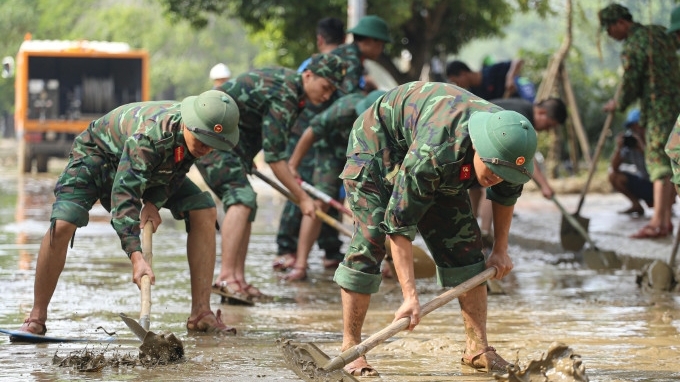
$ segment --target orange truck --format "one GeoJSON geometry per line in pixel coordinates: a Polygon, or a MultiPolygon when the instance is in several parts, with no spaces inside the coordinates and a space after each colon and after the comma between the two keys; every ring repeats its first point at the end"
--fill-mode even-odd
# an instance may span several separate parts
{"type": "Polygon", "coordinates": [[[118,42],[43,40],[26,39],[20,47],[16,60],[15,83],[15,126],[19,143],[19,169],[31,173],[34,162],[37,172],[46,172],[49,158],[54,157],[64,158],[68,156],[74,137],[88,127],[91,121],[105,114],[116,107],[128,103],[149,100],[149,56],[147,51],[130,49],[129,44],[118,42]]]}

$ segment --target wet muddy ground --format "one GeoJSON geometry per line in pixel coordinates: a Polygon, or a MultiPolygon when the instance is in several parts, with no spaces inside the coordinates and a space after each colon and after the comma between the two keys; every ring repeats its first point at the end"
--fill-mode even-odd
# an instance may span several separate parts
{"type": "MultiPolygon", "coordinates": [[[[183,341],[186,357],[183,363],[154,368],[127,365],[107,366],[96,372],[83,372],[53,364],[53,356],[64,357],[86,350],[111,356],[137,353],[140,343],[118,316],[121,312],[138,318],[140,293],[131,280],[131,268],[103,209],[92,210],[90,225],[77,231],[74,249],[70,249],[66,266],[51,304],[47,325],[51,336],[93,338],[92,343],[38,344],[10,344],[6,336],[0,336],[0,381],[106,380],[223,381],[289,381],[300,380],[286,366],[275,341],[282,337],[314,344],[331,357],[338,355],[341,338],[341,314],[338,288],[332,281],[332,272],[323,270],[320,251],[313,253],[307,282],[289,284],[279,281],[270,265],[276,251],[274,232],[283,199],[262,187],[261,206],[246,262],[250,281],[278,300],[249,307],[220,305],[218,296],[212,295],[213,309],[222,309],[224,321],[240,330],[236,337],[218,338],[187,335],[184,324],[190,307],[184,226],[167,215],[154,238],[154,268],[157,284],[152,288],[151,329],[156,332],[171,331],[183,341]],[[115,333],[113,343],[98,343],[93,341],[108,337],[98,326],[115,333]]],[[[506,293],[489,297],[488,340],[505,358],[525,366],[532,360],[539,360],[555,340],[569,346],[580,358],[591,381],[674,381],[680,379],[680,298],[677,294],[641,292],[635,284],[636,270],[594,271],[566,260],[573,254],[511,246],[515,269],[501,284],[506,293]]],[[[11,166],[0,171],[0,328],[17,329],[31,308],[34,270],[39,241],[47,228],[55,174],[18,177],[11,166]]],[[[382,374],[382,381],[494,381],[494,377],[459,365],[465,341],[458,305],[455,301],[427,315],[413,333],[402,333],[368,353],[369,362],[382,374]]],[[[399,286],[387,280],[374,297],[363,333],[371,335],[388,325],[401,301],[399,286]]],[[[417,282],[423,303],[443,292],[431,278],[417,282]]],[[[540,198],[536,193],[522,196],[540,198]]]]}

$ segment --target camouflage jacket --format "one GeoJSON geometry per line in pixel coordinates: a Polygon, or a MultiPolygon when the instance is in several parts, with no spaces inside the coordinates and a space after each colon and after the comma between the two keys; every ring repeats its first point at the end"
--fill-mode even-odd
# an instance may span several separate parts
{"type": "Polygon", "coordinates": [[[116,170],[109,173],[113,179],[103,179],[104,184],[112,184],[110,201],[112,217],[111,224],[118,234],[124,251],[128,254],[141,250],[140,233],[140,214],[143,200],[151,202],[160,209],[180,186],[196,158],[191,155],[186,145],[183,134],[180,111],[180,104],[172,101],[157,101],[127,104],[119,107],[91,123],[88,128],[75,139],[71,153],[74,161],[87,156],[98,156],[104,159],[108,167],[116,170]],[[176,161],[176,149],[180,160],[176,161]]]}
{"type": "MultiPolygon", "coordinates": [[[[454,85],[435,82],[412,82],[397,87],[389,91],[364,113],[356,122],[351,132],[347,152],[348,159],[341,178],[355,178],[374,157],[381,161],[381,179],[394,187],[388,203],[384,220],[387,235],[397,233],[414,238],[417,224],[425,213],[436,204],[436,198],[443,196],[467,196],[466,190],[478,184],[473,165],[474,152],[468,130],[468,120],[475,111],[497,112],[502,109],[454,85]]],[[[488,189],[488,198],[504,205],[513,205],[521,194],[522,186],[503,182],[488,189]]]]}
{"type": "Polygon", "coordinates": [[[353,124],[357,117],[355,107],[365,96],[361,93],[351,93],[337,100],[327,109],[313,118],[308,126],[314,131],[315,141],[324,141],[321,147],[326,147],[333,148],[338,146],[342,148],[343,154],[346,149],[349,138],[349,134],[353,124]]]}
{"type": "Polygon", "coordinates": [[[631,27],[628,37],[624,40],[621,58],[624,71],[621,94],[617,101],[619,110],[625,111],[636,99],[640,100],[641,117],[640,124],[646,127],[646,120],[658,113],[663,113],[663,109],[668,109],[668,105],[677,102],[680,92],[680,71],[678,71],[679,63],[675,48],[674,36],[667,35],[665,27],[655,25],[645,26],[635,22],[631,27]]]}
{"type": "MultiPolygon", "coordinates": [[[[345,94],[360,93],[362,86],[361,82],[364,72],[364,68],[362,63],[361,54],[356,44],[343,44],[334,49],[330,53],[337,55],[347,64],[347,71],[342,83],[342,92],[345,94]]],[[[343,95],[337,91],[330,100],[320,105],[306,105],[299,117],[292,128],[292,133],[299,137],[309,125],[310,121],[319,113],[325,110],[343,95]]],[[[304,71],[307,61],[306,61],[298,68],[298,72],[304,71]]]]}
{"type": "Polygon", "coordinates": [[[304,104],[304,92],[302,84],[301,75],[290,69],[282,68],[266,68],[245,73],[225,83],[218,89],[227,93],[237,102],[240,114],[239,128],[240,136],[236,151],[240,153],[249,172],[253,159],[260,150],[264,150],[264,159],[268,163],[289,159],[286,149],[288,135],[304,104]]]}
{"type": "Polygon", "coordinates": [[[360,83],[361,79],[364,74],[363,59],[362,61],[361,53],[357,45],[353,43],[349,44],[342,44],[329,53],[337,55],[347,64],[347,70],[342,83],[342,89],[345,94],[360,92],[360,83]]]}

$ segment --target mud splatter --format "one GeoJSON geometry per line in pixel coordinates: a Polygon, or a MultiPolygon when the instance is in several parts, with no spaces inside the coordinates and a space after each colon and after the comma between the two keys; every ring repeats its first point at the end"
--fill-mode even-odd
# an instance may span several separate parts
{"type": "Polygon", "coordinates": [[[580,355],[574,354],[572,350],[565,343],[553,342],[550,346],[546,355],[540,360],[531,360],[528,365],[524,370],[517,364],[511,366],[506,374],[494,376],[497,381],[512,382],[588,382],[589,380],[586,374],[585,367],[582,363],[580,355]]]}
{"type": "Polygon", "coordinates": [[[141,345],[140,352],[136,355],[132,353],[123,353],[116,351],[110,351],[107,347],[100,350],[93,350],[86,347],[82,350],[70,352],[66,357],[59,356],[58,351],[53,355],[52,364],[57,366],[71,369],[75,371],[84,372],[99,372],[106,368],[137,367],[154,368],[154,367],[177,363],[183,359],[183,347],[180,355],[177,351],[169,351],[178,348],[164,345],[163,346],[141,345]]]}
{"type": "Polygon", "coordinates": [[[109,357],[106,356],[107,349],[96,351],[85,348],[85,349],[69,353],[66,357],[60,357],[56,351],[51,362],[55,365],[81,372],[98,372],[107,367],[117,368],[120,367],[128,367],[143,366],[139,358],[129,353],[123,354],[115,352],[109,357]]]}
{"type": "Polygon", "coordinates": [[[287,365],[292,370],[302,379],[308,382],[357,382],[358,380],[347,373],[343,369],[327,371],[322,368],[325,363],[329,361],[329,357],[314,345],[310,343],[296,344],[292,344],[289,340],[281,339],[276,341],[281,350],[287,365]]]}

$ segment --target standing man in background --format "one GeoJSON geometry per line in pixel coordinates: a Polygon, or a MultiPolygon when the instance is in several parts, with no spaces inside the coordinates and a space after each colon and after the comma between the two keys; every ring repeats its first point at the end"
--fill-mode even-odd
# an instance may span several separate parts
{"type": "Polygon", "coordinates": [[[624,71],[619,99],[610,99],[603,108],[606,112],[624,111],[637,99],[640,103],[640,124],[646,128],[645,162],[654,188],[654,213],[649,222],[631,237],[641,239],[666,237],[672,233],[671,214],[671,203],[673,191],[670,179],[672,171],[669,157],[665,154],[665,146],[680,110],[680,72],[674,37],[669,35],[664,27],[656,25],[643,25],[633,21],[633,17],[625,6],[614,3],[600,10],[598,14],[601,27],[612,38],[623,43],[621,55],[622,64],[624,71]]]}

